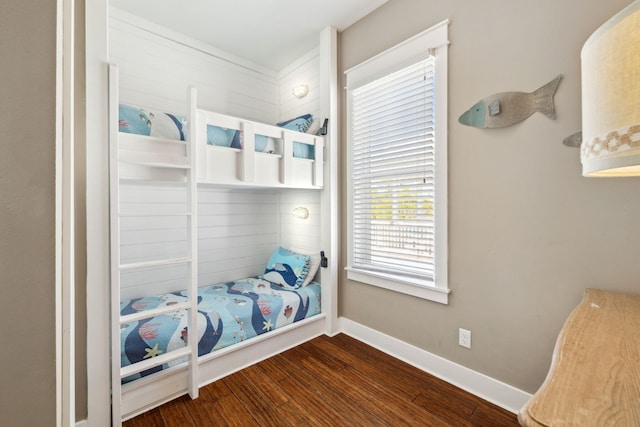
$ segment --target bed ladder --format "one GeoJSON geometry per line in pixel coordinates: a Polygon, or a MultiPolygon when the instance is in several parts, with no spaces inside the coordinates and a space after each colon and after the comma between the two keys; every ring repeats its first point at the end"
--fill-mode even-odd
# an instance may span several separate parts
{"type": "Polygon", "coordinates": [[[198,398],[197,281],[197,188],[194,155],[196,151],[194,146],[196,101],[196,92],[194,88],[189,88],[189,130],[182,160],[177,162],[164,162],[138,155],[128,156],[124,154],[119,142],[118,81],[118,70],[116,65],[109,64],[109,124],[110,188],[111,326],[111,369],[112,425],[118,426],[122,425],[123,407],[121,379],[181,358],[186,358],[188,362],[187,377],[187,390],[192,399],[198,398]],[[121,219],[126,216],[150,217],[157,216],[175,217],[180,216],[186,217],[187,229],[187,255],[182,258],[164,259],[122,264],[120,255],[121,219]],[[120,315],[121,287],[121,272],[127,271],[171,265],[176,264],[187,264],[187,301],[173,305],[142,311],[124,316],[120,315]],[[189,339],[186,347],[156,356],[151,350],[149,358],[122,368],[121,363],[121,342],[120,333],[122,325],[160,315],[178,312],[187,309],[189,339]],[[145,171],[161,180],[163,176],[183,176],[187,197],[187,211],[178,213],[121,212],[120,188],[123,164],[128,171],[139,169],[145,171]],[[169,175],[162,174],[169,171],[169,175]]]}

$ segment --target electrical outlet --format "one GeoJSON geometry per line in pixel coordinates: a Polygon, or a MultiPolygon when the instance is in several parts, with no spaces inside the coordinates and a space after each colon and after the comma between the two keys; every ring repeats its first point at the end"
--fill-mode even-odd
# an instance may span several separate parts
{"type": "Polygon", "coordinates": [[[470,349],[471,347],[471,331],[460,328],[459,329],[459,345],[470,349]]]}

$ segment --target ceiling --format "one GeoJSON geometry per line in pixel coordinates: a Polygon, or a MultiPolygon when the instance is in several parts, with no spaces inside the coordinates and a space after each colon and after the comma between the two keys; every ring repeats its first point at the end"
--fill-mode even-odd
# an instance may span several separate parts
{"type": "Polygon", "coordinates": [[[173,0],[109,0],[112,6],[228,52],[274,71],[279,71],[318,45],[318,37],[320,30],[330,25],[342,31],[383,4],[388,0],[191,0],[184,2],[173,0]]]}

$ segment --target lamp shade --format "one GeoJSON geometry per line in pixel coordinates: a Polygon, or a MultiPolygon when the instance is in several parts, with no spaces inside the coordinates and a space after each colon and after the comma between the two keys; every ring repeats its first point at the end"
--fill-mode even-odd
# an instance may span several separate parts
{"type": "Polygon", "coordinates": [[[640,0],[637,0],[612,18],[592,34],[583,47],[581,55],[582,65],[582,123],[583,133],[581,149],[581,158],[584,176],[640,176],[640,0]]]}

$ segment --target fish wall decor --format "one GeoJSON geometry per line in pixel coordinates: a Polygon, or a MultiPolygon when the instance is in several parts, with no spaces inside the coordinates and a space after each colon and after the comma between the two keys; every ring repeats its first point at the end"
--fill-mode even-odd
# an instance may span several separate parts
{"type": "Polygon", "coordinates": [[[481,100],[459,117],[460,124],[481,128],[498,128],[510,126],[526,119],[536,112],[540,112],[551,119],[555,119],[555,111],[553,98],[562,76],[558,74],[556,78],[532,93],[516,92],[507,92],[491,95],[481,100]]]}
{"type": "Polygon", "coordinates": [[[582,132],[577,132],[567,137],[563,140],[563,144],[566,146],[575,148],[579,147],[582,143],[582,132]]]}

